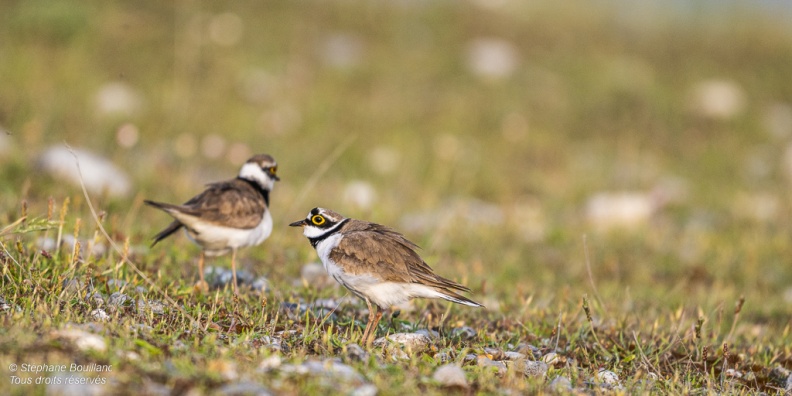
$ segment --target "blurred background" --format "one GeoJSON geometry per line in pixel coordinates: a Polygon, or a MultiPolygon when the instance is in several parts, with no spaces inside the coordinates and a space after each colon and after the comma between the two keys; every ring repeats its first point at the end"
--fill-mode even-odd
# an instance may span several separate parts
{"type": "MultiPolygon", "coordinates": [[[[279,161],[282,180],[271,197],[276,229],[272,239],[246,253],[248,267],[275,262],[257,269],[273,277],[296,273],[312,252],[303,237],[285,225],[320,205],[344,214],[394,226],[423,247],[426,260],[440,272],[465,281],[480,293],[502,298],[538,295],[541,304],[553,304],[553,298],[575,300],[589,288],[586,253],[602,298],[630,309],[653,304],[693,304],[711,308],[746,294],[749,314],[759,321],[787,322],[792,308],[792,251],[789,191],[792,178],[792,6],[782,1],[600,1],[528,2],[504,0],[436,1],[265,1],[228,4],[196,1],[7,0],[0,2],[0,189],[0,219],[7,223],[19,217],[23,200],[32,215],[44,216],[49,196],[59,203],[69,196],[84,223],[89,220],[66,144],[79,154],[86,182],[113,233],[142,246],[169,220],[161,213],[141,207],[142,198],[181,202],[200,192],[203,183],[230,178],[252,153],[270,153],[279,161]]],[[[180,237],[168,246],[187,246],[190,242],[180,237]]],[[[193,274],[166,262],[168,271],[193,274]]]]}

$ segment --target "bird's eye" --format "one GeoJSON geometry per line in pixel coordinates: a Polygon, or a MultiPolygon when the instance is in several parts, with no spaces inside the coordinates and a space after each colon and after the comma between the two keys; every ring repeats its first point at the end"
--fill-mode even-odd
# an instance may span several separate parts
{"type": "Polygon", "coordinates": [[[311,221],[314,225],[319,226],[323,225],[326,221],[326,219],[321,215],[314,215],[311,219],[311,221]]]}
{"type": "Polygon", "coordinates": [[[276,174],[277,172],[277,166],[274,166],[270,168],[270,170],[272,174],[276,174]]]}

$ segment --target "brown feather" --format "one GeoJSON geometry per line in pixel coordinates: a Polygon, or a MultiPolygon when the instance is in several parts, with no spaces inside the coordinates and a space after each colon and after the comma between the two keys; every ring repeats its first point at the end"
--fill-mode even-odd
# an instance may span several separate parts
{"type": "MultiPolygon", "coordinates": [[[[195,217],[205,222],[238,229],[251,229],[256,227],[261,221],[266,209],[266,203],[259,192],[249,183],[240,179],[231,180],[209,184],[204,192],[194,197],[182,205],[174,205],[158,203],[149,203],[154,206],[167,211],[174,210],[187,215],[195,217]]],[[[166,229],[171,229],[172,225],[166,229]]]]}
{"type": "Polygon", "coordinates": [[[374,223],[351,219],[339,230],[345,234],[337,247],[330,252],[330,258],[347,273],[357,275],[371,275],[388,282],[415,283],[436,287],[446,292],[453,290],[464,292],[470,291],[467,287],[435,274],[416,251],[419,247],[391,228],[374,223]]]}

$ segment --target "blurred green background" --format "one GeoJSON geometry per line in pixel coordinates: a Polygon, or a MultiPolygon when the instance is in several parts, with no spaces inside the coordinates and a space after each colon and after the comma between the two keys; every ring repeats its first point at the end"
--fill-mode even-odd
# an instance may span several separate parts
{"type": "MultiPolygon", "coordinates": [[[[0,3],[0,126],[8,133],[1,138],[2,221],[17,219],[24,199],[32,215],[45,215],[48,197],[74,199],[76,212],[89,219],[78,187],[40,166],[46,148],[66,144],[104,156],[130,177],[132,189],[124,195],[95,195],[112,231],[142,245],[168,221],[163,214],[139,207],[143,198],[175,202],[187,200],[207,182],[230,178],[251,153],[269,152],[279,161],[281,178],[271,202],[277,228],[271,240],[247,253],[248,266],[271,276],[294,275],[313,252],[298,232],[285,226],[318,205],[352,216],[392,225],[423,246],[427,261],[445,275],[457,273],[479,292],[516,303],[527,295],[538,295],[540,303],[552,305],[553,297],[571,301],[593,291],[587,274],[585,245],[596,286],[606,305],[638,311],[646,307],[699,306],[713,310],[745,294],[747,316],[757,322],[788,323],[792,307],[790,188],[792,171],[792,27],[789,8],[765,2],[624,3],[628,2],[410,1],[263,1],[259,2],[6,0],[0,3]]],[[[175,265],[166,269],[175,274],[194,273],[175,265]]],[[[185,237],[170,245],[188,246],[185,237]]]]}

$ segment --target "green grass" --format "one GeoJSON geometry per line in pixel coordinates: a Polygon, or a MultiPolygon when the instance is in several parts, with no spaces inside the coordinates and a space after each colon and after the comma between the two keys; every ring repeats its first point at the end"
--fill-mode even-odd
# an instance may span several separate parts
{"type": "MultiPolygon", "coordinates": [[[[792,137],[789,124],[778,134],[769,133],[766,120],[772,109],[792,107],[792,28],[783,18],[736,9],[700,10],[682,15],[666,10],[630,14],[616,5],[505,5],[488,9],[471,3],[339,3],[271,1],[238,5],[57,0],[4,2],[0,7],[0,121],[12,146],[0,156],[0,225],[27,218],[0,233],[0,294],[11,308],[0,313],[0,393],[45,393],[44,386],[11,384],[9,364],[110,364],[106,390],[154,392],[160,385],[178,394],[194,389],[208,393],[241,381],[256,382],[277,394],[350,393],[362,383],[289,372],[289,365],[338,357],[384,394],[446,393],[431,377],[443,356],[464,368],[472,393],[547,392],[554,377],[567,376],[580,389],[603,367],[618,374],[627,392],[781,393],[784,385],[770,374],[777,367],[792,369],[792,294],[790,174],[783,162],[792,137]],[[353,298],[329,316],[289,313],[285,305],[345,296],[345,289],[300,283],[300,268],[317,257],[301,234],[286,226],[316,205],[395,227],[423,247],[422,255],[438,273],[469,285],[487,311],[421,300],[395,318],[384,317],[379,333],[431,328],[443,334],[429,349],[401,361],[379,348],[361,362],[347,353],[348,344],[359,342],[366,319],[365,305],[353,298]],[[240,267],[270,280],[269,292],[245,292],[236,300],[228,289],[194,295],[198,250],[180,235],[150,249],[150,237],[167,224],[166,215],[141,206],[144,198],[176,202],[193,196],[203,183],[231,177],[239,161],[201,155],[201,139],[212,133],[278,159],[282,178],[271,198],[276,231],[260,246],[239,253],[240,267]],[[39,171],[35,160],[46,147],[65,143],[103,154],[131,176],[135,191],[127,197],[90,196],[104,227],[119,249],[76,259],[71,247],[42,251],[36,240],[61,234],[107,245],[80,189],[39,171]],[[586,221],[585,204],[600,191],[648,191],[672,181],[685,191],[637,228],[602,233],[586,221]],[[465,355],[492,356],[493,349],[516,350],[521,344],[559,353],[545,378],[525,378],[511,370],[502,375],[467,360],[465,355]],[[496,37],[512,44],[518,65],[506,79],[485,79],[470,72],[465,61],[471,41],[496,37]],[[697,83],[713,79],[728,81],[741,89],[745,107],[730,119],[710,119],[690,104],[697,83]],[[135,114],[103,117],[95,108],[94,96],[103,83],[122,81],[140,93],[145,105],[135,114]],[[108,297],[115,292],[166,304],[164,315],[126,305],[109,312],[110,321],[96,324],[89,291],[108,297]],[[209,30],[215,15],[237,13],[244,27],[240,42],[228,47],[213,42],[209,30]],[[322,55],[328,39],[336,38],[359,50],[357,61],[347,69],[333,67],[322,55]],[[58,334],[73,326],[101,336],[108,345],[105,351],[81,351],[58,334]],[[369,183],[377,194],[372,206],[353,205],[344,192],[353,179],[369,183]],[[130,149],[116,143],[116,130],[127,122],[138,128],[140,140],[130,149]],[[759,195],[774,198],[778,208],[768,217],[750,215],[759,195]],[[174,140],[179,136],[198,145],[193,155],[181,156],[174,140]],[[379,168],[374,151],[394,156],[393,168],[379,168]],[[452,336],[453,330],[467,325],[477,332],[471,340],[452,336]],[[494,208],[503,218],[492,224],[476,216],[494,208]],[[266,371],[259,364],[277,355],[280,367],[266,371]],[[723,368],[739,370],[743,378],[723,378],[723,368]],[[267,341],[286,332],[277,351],[267,341]],[[139,272],[122,259],[125,247],[139,272]],[[73,278],[84,286],[63,288],[73,278]]],[[[228,257],[209,263],[228,266],[228,257]]]]}

